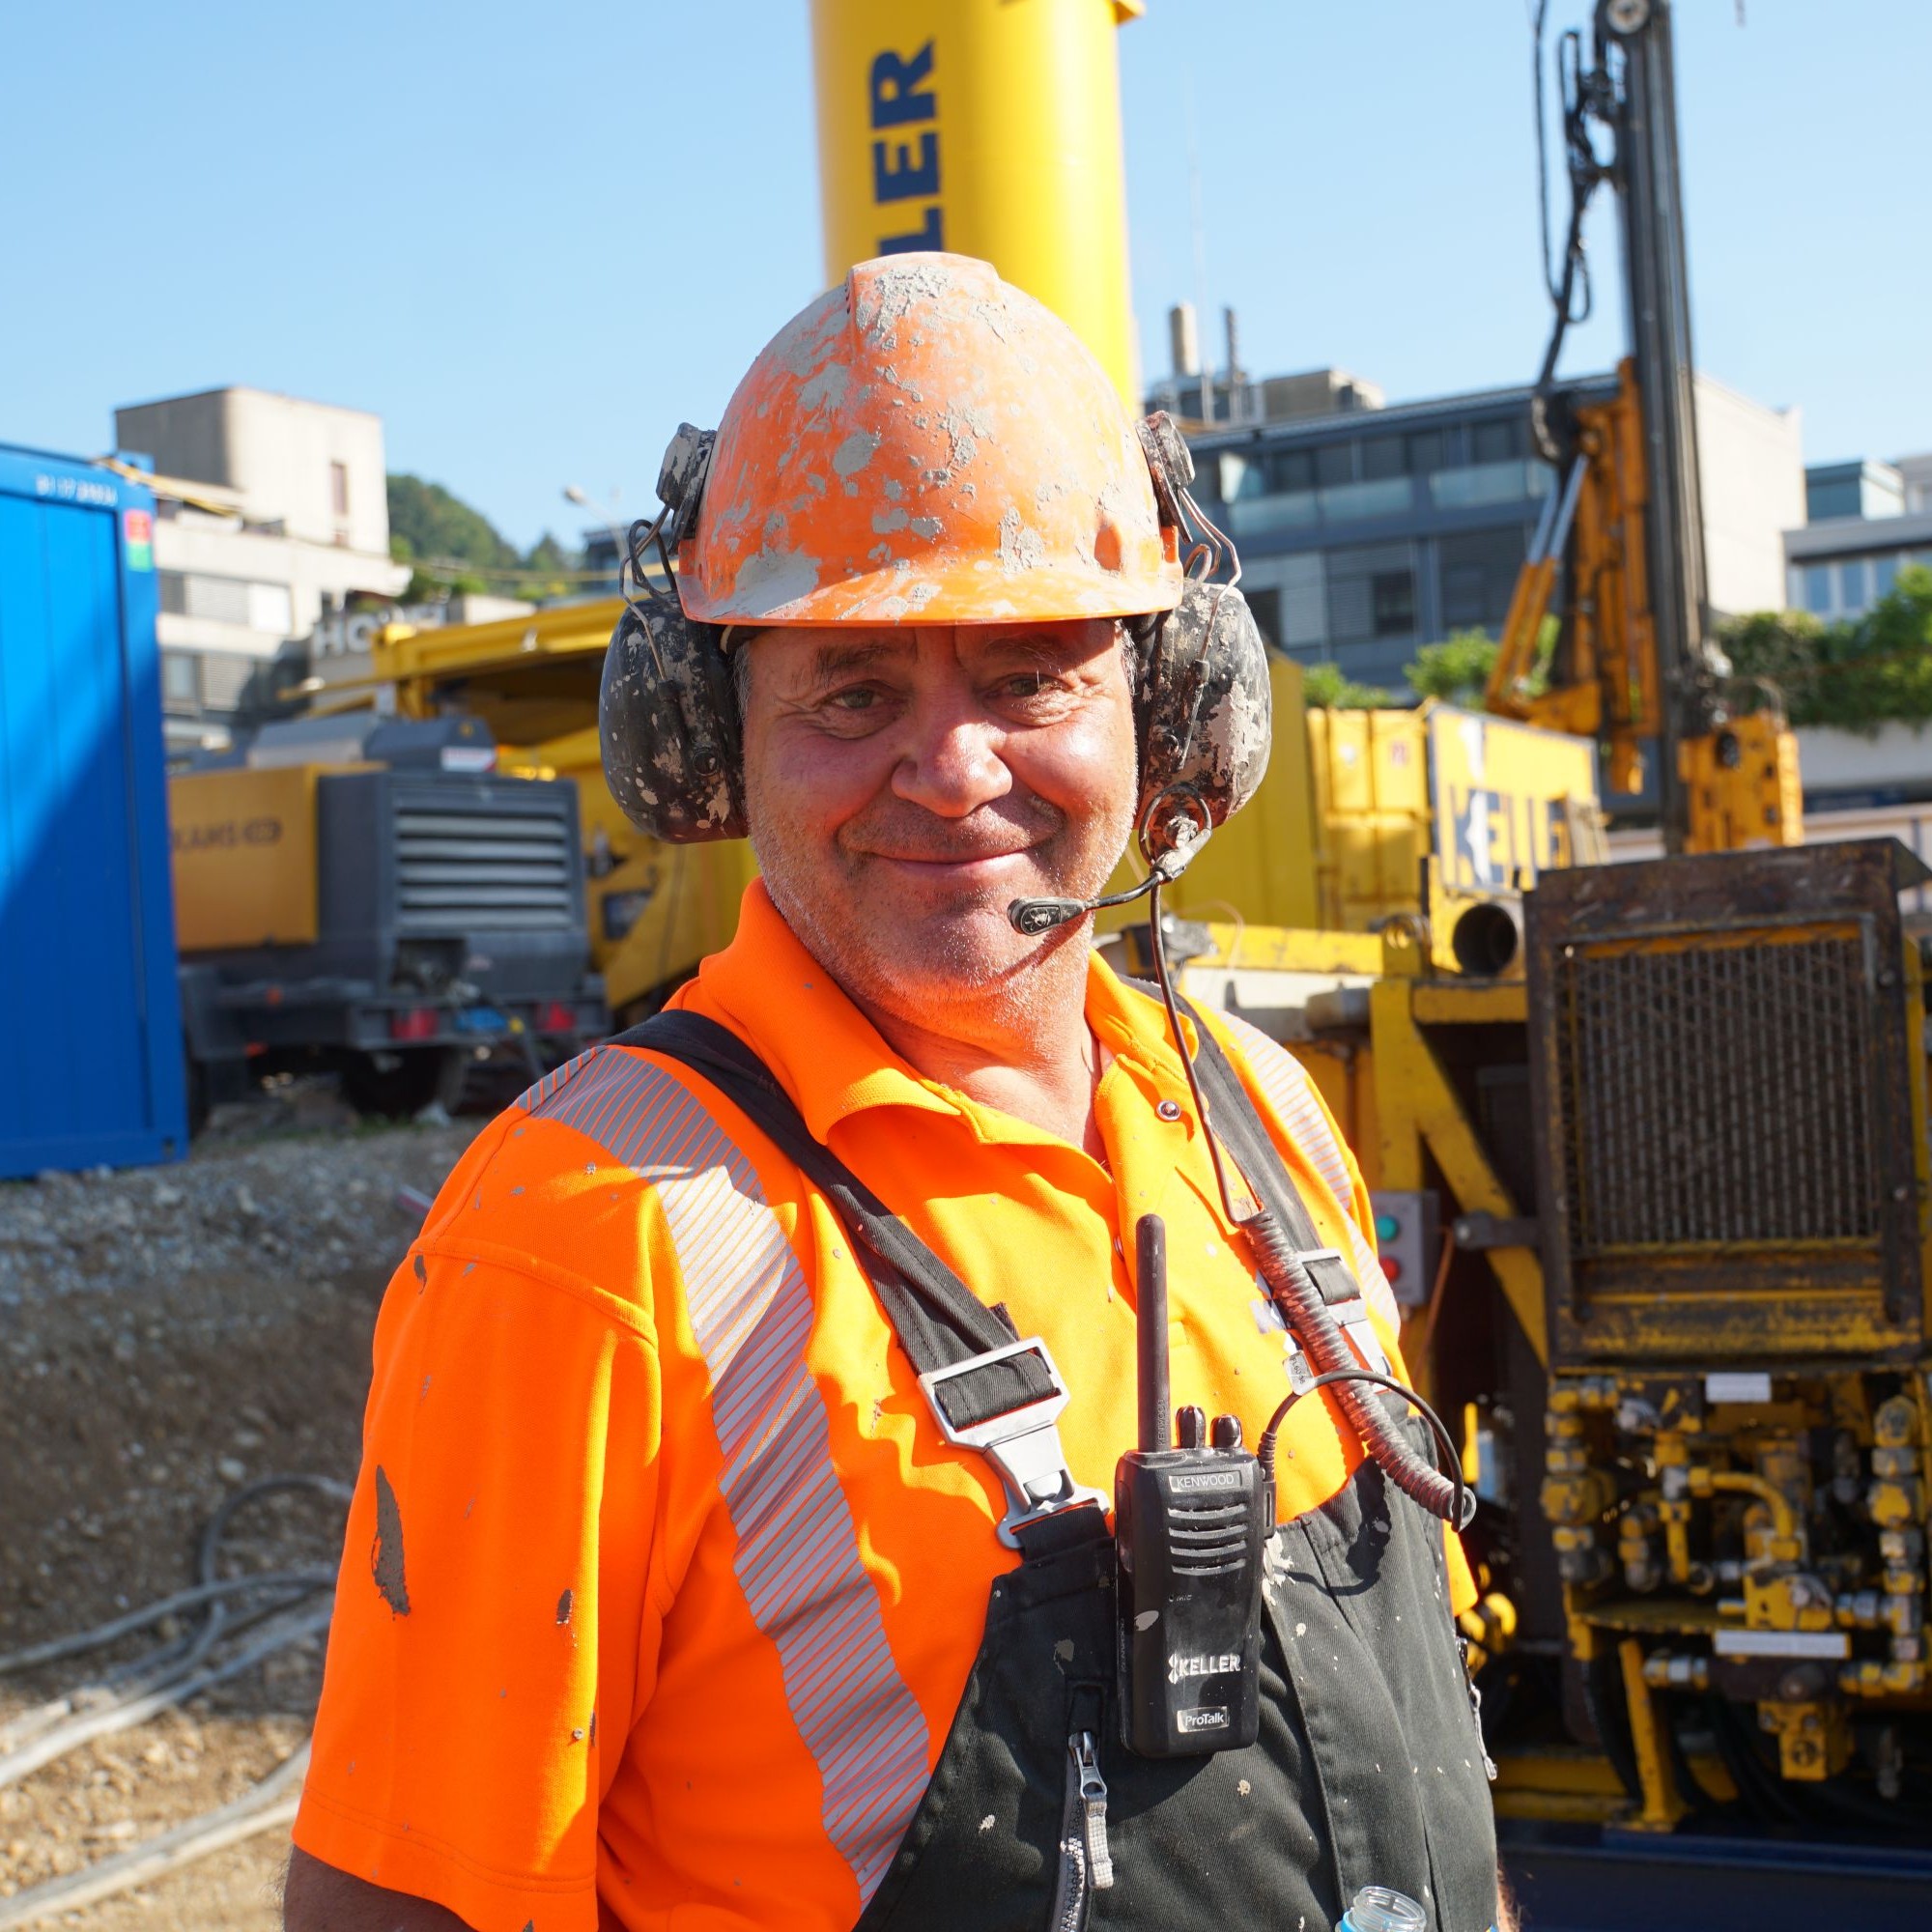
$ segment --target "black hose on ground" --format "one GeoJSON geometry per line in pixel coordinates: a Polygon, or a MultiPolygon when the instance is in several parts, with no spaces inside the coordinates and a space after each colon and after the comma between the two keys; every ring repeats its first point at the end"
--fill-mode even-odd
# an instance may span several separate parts
{"type": "Polygon", "coordinates": [[[92,1630],[53,1639],[0,1657],[0,1677],[102,1647],[184,1610],[200,1608],[213,1599],[261,1590],[299,1586],[304,1592],[333,1582],[334,1571],[303,1570],[266,1573],[206,1581],[138,1607],[92,1630]]]}

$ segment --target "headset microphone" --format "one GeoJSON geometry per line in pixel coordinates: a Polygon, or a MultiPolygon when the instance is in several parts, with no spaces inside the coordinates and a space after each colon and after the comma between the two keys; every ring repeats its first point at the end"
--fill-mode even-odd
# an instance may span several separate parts
{"type": "Polygon", "coordinates": [[[1127,904],[1179,878],[1206,840],[1212,824],[1199,801],[1174,787],[1154,799],[1143,820],[1140,844],[1150,866],[1149,876],[1125,892],[1089,899],[1058,898],[1014,899],[1008,908],[1009,923],[1023,936],[1036,936],[1093,912],[1127,904]]]}
{"type": "Polygon", "coordinates": [[[1008,917],[1014,929],[1023,935],[1035,937],[1094,911],[1128,903],[1149,894],[1160,881],[1157,872],[1129,890],[1119,894],[1091,899],[1049,898],[1016,899],[1008,907],[1008,917]]]}

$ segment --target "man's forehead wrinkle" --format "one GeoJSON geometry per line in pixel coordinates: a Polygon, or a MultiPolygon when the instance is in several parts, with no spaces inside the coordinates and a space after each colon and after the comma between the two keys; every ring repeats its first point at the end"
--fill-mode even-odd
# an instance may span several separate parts
{"type": "Polygon", "coordinates": [[[821,644],[814,652],[811,664],[811,674],[814,680],[822,680],[851,669],[862,668],[888,656],[908,654],[912,648],[911,640],[889,640],[882,639],[845,640],[821,644]]]}
{"type": "Polygon", "coordinates": [[[981,644],[986,655],[1047,665],[1065,665],[1092,656],[1111,646],[1111,627],[1099,635],[1084,622],[1063,628],[1037,625],[986,632],[981,644]]]}

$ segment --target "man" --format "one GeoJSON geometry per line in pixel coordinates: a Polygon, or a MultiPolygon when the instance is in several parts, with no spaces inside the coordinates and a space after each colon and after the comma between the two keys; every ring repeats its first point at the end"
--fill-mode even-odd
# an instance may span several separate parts
{"type": "MultiPolygon", "coordinates": [[[[1289,1343],[1230,1205],[1162,1009],[1093,957],[1085,917],[1024,934],[1015,901],[1092,898],[1133,835],[1159,732],[1134,678],[1181,595],[1170,475],[1156,473],[1098,367],[1059,321],[976,262],[915,255],[864,265],[781,331],[738,387],[716,440],[668,463],[682,600],[607,681],[607,768],[629,810],[678,837],[748,827],[764,875],[746,895],[737,937],[671,1003],[751,1047],[803,1120],[793,1160],[748,1092],[646,1040],[598,1048],[544,1081],[481,1135],[445,1186],[386,1299],[324,1696],[286,1900],[290,1927],[555,1932],[603,1927],[1332,1925],[1363,1884],[1409,1891],[1440,1932],[1483,1932],[1496,1914],[1484,1759],[1451,1632],[1451,1570],[1438,1525],[1388,1484],[1329,1395],[1300,1403],[1283,1428],[1255,1746],[1199,1757],[1139,1758],[1120,1743],[1104,1497],[1136,1433],[1134,1228],[1154,1213],[1168,1231],[1174,1400],[1239,1419],[1252,1445],[1288,1391],[1289,1343]],[[1054,1360],[1070,1398],[1030,1486],[942,1426],[877,1238],[798,1163],[828,1150],[969,1293],[969,1317],[1054,1360]]],[[[1211,1025],[1321,1239],[1378,1290],[1361,1180],[1294,1061],[1237,1022],[1211,1025]]],[[[1371,1337],[1402,1374],[1384,1290],[1371,1337]]]]}

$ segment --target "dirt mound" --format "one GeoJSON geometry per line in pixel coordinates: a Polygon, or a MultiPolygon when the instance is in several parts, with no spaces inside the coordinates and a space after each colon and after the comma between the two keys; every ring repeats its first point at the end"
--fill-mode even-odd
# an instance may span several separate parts
{"type": "MultiPolygon", "coordinates": [[[[78,1631],[189,1583],[198,1531],[222,1498],[267,1473],[303,1471],[354,1480],[373,1323],[384,1285],[420,1220],[400,1190],[433,1195],[478,1123],[369,1131],[298,1107],[263,1105],[224,1123],[178,1167],[0,1184],[0,1652],[78,1631]]],[[[174,1713],[71,1752],[0,1794],[0,1896],[106,1856],[238,1795],[288,1756],[305,1735],[320,1679],[321,1643],[313,1638],[174,1713]]],[[[147,1889],[69,1918],[85,1926],[271,1928],[280,1922],[274,1886],[286,1849],[283,1833],[270,1833],[147,1889]]],[[[236,1519],[230,1560],[249,1570],[335,1562],[340,1512],[318,1496],[269,1496],[236,1519]]],[[[152,1633],[92,1658],[0,1681],[0,1724],[155,1642],[152,1633]]]]}

